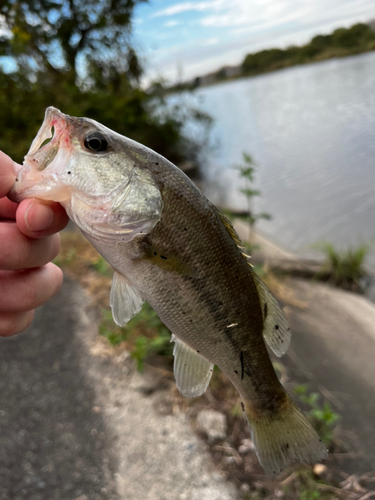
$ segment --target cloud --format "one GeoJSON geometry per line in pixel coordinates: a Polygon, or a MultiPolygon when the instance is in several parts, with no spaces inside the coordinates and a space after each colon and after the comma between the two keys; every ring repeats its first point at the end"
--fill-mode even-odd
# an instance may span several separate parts
{"type": "Polygon", "coordinates": [[[207,9],[211,7],[212,2],[186,2],[181,4],[177,4],[154,13],[152,17],[169,16],[179,14],[183,12],[190,11],[199,11],[207,9]]]}
{"type": "Polygon", "coordinates": [[[211,12],[202,16],[198,21],[201,26],[208,27],[226,27],[231,28],[238,27],[251,28],[255,27],[259,30],[275,27],[291,22],[297,22],[302,25],[311,23],[312,21],[319,22],[323,22],[333,18],[340,19],[357,15],[367,9],[370,10],[371,6],[375,15],[375,8],[372,0],[353,0],[344,2],[341,0],[314,0],[314,2],[309,1],[283,0],[233,0],[224,4],[220,2],[215,2],[215,12],[211,12]]]}
{"type": "MultiPolygon", "coordinates": [[[[173,0],[174,4],[162,10],[154,10],[150,17],[165,16],[166,25],[173,26],[175,22],[186,25],[184,12],[194,13],[194,20],[189,21],[187,34],[182,38],[180,33],[175,39],[169,38],[166,44],[152,56],[152,68],[175,81],[177,64],[184,67],[184,78],[190,78],[217,69],[223,65],[240,63],[247,53],[271,47],[285,47],[292,44],[303,44],[319,33],[327,33],[341,26],[348,26],[357,22],[365,22],[375,17],[375,6],[373,0],[233,0],[209,0],[180,2],[173,0]],[[168,16],[176,16],[176,19],[168,21],[168,16]]],[[[170,30],[170,34],[177,30],[170,30]]]]}
{"type": "Polygon", "coordinates": [[[163,25],[166,27],[173,27],[180,24],[180,22],[175,20],[171,20],[167,22],[163,25]]]}
{"type": "Polygon", "coordinates": [[[206,45],[214,45],[218,43],[219,41],[219,39],[214,37],[212,38],[210,38],[203,41],[203,44],[206,45]]]}
{"type": "Polygon", "coordinates": [[[171,6],[156,12],[151,17],[169,16],[176,15],[185,12],[194,11],[198,12],[202,11],[213,10],[211,11],[219,10],[226,6],[227,4],[226,0],[209,0],[205,1],[191,2],[186,2],[174,5],[171,6]]]}

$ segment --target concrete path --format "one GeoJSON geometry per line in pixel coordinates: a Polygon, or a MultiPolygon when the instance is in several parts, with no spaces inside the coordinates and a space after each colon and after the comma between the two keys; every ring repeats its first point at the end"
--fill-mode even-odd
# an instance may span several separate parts
{"type": "Polygon", "coordinates": [[[106,350],[85,310],[87,299],[79,286],[67,279],[62,290],[57,297],[38,311],[34,324],[25,334],[9,339],[0,339],[0,500],[230,500],[238,498],[235,489],[215,472],[204,446],[193,433],[184,414],[163,416],[154,409],[163,392],[145,395],[144,386],[156,383],[135,373],[134,365],[125,354],[115,358],[106,350]]]}
{"type": "Polygon", "coordinates": [[[340,467],[352,473],[375,471],[375,305],[361,296],[331,288],[321,284],[289,279],[286,284],[292,288],[295,298],[306,303],[307,308],[288,307],[289,311],[288,317],[293,334],[291,346],[282,362],[287,365],[290,375],[301,381],[306,374],[306,381],[310,379],[313,387],[327,389],[332,408],[343,417],[339,424],[339,437],[360,454],[351,459],[343,458],[340,467]]]}

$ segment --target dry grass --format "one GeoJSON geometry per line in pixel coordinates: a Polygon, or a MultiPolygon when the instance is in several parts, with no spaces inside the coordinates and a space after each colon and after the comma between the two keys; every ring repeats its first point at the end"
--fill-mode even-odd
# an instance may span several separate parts
{"type": "Polygon", "coordinates": [[[61,267],[67,275],[78,280],[89,293],[92,298],[93,305],[100,307],[109,307],[109,295],[113,273],[111,268],[87,240],[83,236],[80,232],[76,231],[72,232],[67,231],[61,233],[61,239],[62,241],[61,250],[54,262],[61,267]]]}

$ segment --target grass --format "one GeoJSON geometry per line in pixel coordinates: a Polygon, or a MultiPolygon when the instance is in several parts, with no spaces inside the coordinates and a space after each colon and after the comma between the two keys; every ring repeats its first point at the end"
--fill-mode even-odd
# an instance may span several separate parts
{"type": "Polygon", "coordinates": [[[332,448],[334,435],[333,435],[336,425],[340,418],[339,414],[335,413],[327,401],[322,401],[322,397],[319,393],[310,391],[308,385],[304,384],[294,386],[294,391],[298,396],[300,401],[307,409],[307,415],[310,422],[316,430],[328,449],[332,448]]]}
{"type": "Polygon", "coordinates": [[[324,254],[325,258],[321,269],[317,275],[317,279],[322,279],[326,280],[328,275],[328,282],[338,287],[357,292],[363,291],[365,287],[365,280],[369,276],[364,266],[365,261],[370,249],[370,244],[364,244],[360,245],[356,248],[349,248],[346,250],[339,251],[330,242],[324,242],[314,245],[315,248],[324,254]]]}
{"type": "Polygon", "coordinates": [[[143,371],[145,359],[151,354],[155,354],[168,356],[172,356],[173,347],[170,341],[171,336],[170,332],[161,321],[158,316],[146,301],[140,313],[131,320],[124,327],[120,327],[114,323],[110,309],[102,309],[102,319],[99,328],[99,333],[104,337],[114,346],[124,342],[126,347],[130,352],[132,358],[136,360],[138,370],[143,371]]]}

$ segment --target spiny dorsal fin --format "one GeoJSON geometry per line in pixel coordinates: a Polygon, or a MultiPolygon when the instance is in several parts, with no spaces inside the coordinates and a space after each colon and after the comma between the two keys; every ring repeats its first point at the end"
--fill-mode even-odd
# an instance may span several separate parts
{"type": "Polygon", "coordinates": [[[199,354],[172,334],[171,342],[176,342],[173,350],[174,358],[174,373],[176,381],[176,385],[182,395],[186,397],[197,397],[203,394],[206,390],[212,375],[214,365],[208,361],[199,354]]]}
{"type": "Polygon", "coordinates": [[[263,335],[267,343],[274,353],[279,357],[283,355],[287,350],[289,346],[291,338],[291,334],[290,329],[284,314],[276,299],[272,293],[257,274],[253,271],[252,275],[259,295],[263,318],[263,335]]]}
{"type": "Polygon", "coordinates": [[[244,246],[233,226],[231,222],[223,213],[218,210],[217,211],[219,216],[225,228],[230,236],[234,241],[239,249],[243,250],[244,246]]]}

